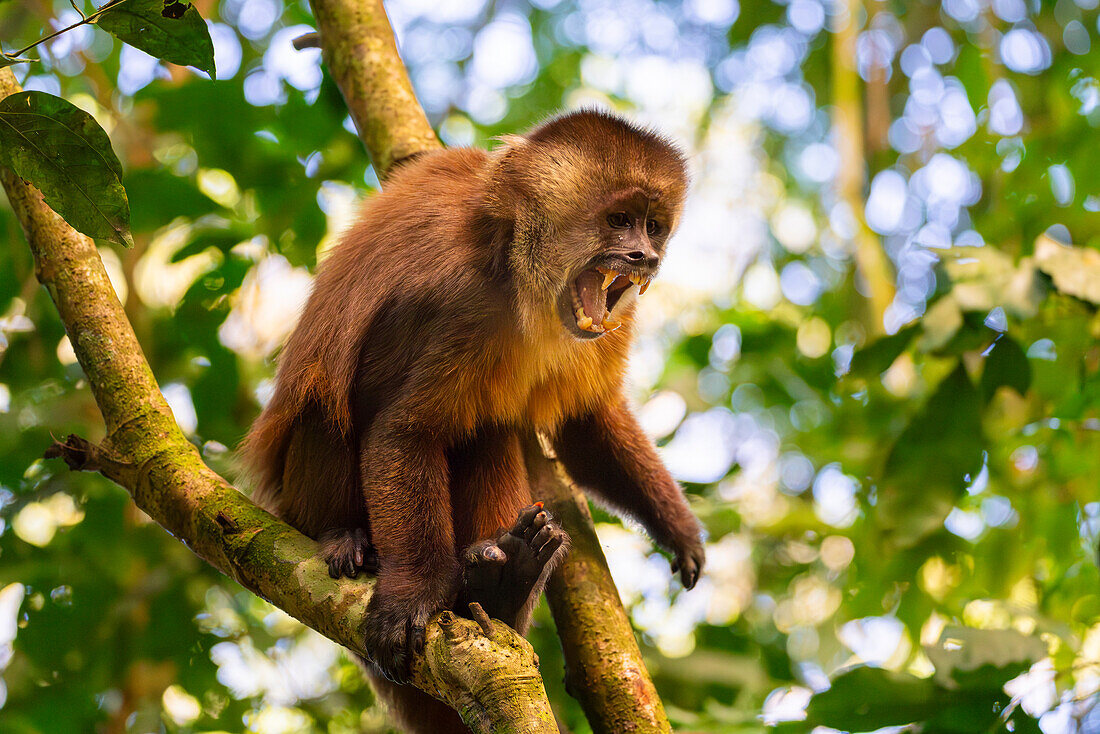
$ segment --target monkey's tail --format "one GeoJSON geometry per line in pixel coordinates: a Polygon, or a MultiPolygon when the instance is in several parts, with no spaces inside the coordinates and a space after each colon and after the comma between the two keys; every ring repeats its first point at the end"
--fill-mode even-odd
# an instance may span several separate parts
{"type": "Polygon", "coordinates": [[[272,402],[257,418],[237,451],[237,467],[245,485],[250,488],[252,501],[271,512],[276,510],[278,497],[282,489],[282,480],[286,451],[295,418],[283,414],[272,402]]]}

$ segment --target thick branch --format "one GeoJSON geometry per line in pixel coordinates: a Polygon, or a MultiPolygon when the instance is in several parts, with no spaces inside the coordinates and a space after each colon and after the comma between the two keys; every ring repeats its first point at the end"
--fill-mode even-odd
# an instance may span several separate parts
{"type": "Polygon", "coordinates": [[[319,29],[323,56],[329,71],[343,94],[359,134],[369,151],[379,178],[383,179],[394,164],[419,153],[442,147],[414,94],[406,69],[398,54],[393,34],[381,0],[310,0],[319,29]]]}
{"type": "Polygon", "coordinates": [[[537,440],[532,436],[526,444],[526,459],[533,495],[545,500],[553,513],[569,531],[571,539],[570,554],[552,576],[548,588],[548,598],[562,644],[567,667],[566,684],[568,692],[579,700],[594,731],[599,734],[670,732],[671,728],[659,697],[646,669],[629,620],[622,604],[594,529],[587,502],[581,493],[571,486],[560,466],[546,458],[537,440]]]}
{"type": "MultiPolygon", "coordinates": [[[[72,466],[97,470],[128,489],[138,506],[205,560],[243,585],[331,639],[363,655],[365,612],[372,584],[330,577],[314,542],[251,503],[202,462],[197,451],[178,428],[109,281],[93,242],[70,227],[45,204],[39,191],[5,169],[0,169],[0,179],[34,254],[36,275],[52,297],[105,420],[108,435],[102,447],[73,437],[51,449],[72,466]]],[[[488,637],[477,623],[445,613],[428,630],[425,654],[414,662],[414,684],[454,706],[476,732],[557,732],[529,644],[504,624],[496,625],[488,637]]],[[[20,90],[10,68],[0,70],[0,99],[20,90]]]]}

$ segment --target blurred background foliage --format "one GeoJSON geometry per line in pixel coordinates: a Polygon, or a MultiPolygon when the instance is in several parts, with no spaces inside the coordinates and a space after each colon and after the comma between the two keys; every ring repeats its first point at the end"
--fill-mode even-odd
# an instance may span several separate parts
{"type": "MultiPolygon", "coordinates": [[[[708,568],[696,591],[683,594],[647,539],[598,514],[611,566],[676,729],[705,732],[916,730],[928,732],[1100,732],[1100,634],[1097,548],[1100,531],[1100,219],[1100,60],[1097,0],[953,0],[909,3],[849,0],[580,0],[395,0],[387,6],[420,99],[448,145],[492,144],[492,136],[523,129],[564,106],[609,105],[671,134],[691,153],[694,183],[685,219],[660,278],[645,298],[631,376],[642,419],[708,528],[708,568]]],[[[311,28],[307,4],[277,0],[194,0],[213,36],[218,80],[156,60],[87,25],[36,49],[42,61],[15,67],[24,87],[59,94],[97,118],[123,161],[136,248],[100,247],[106,265],[175,415],[213,467],[232,476],[232,451],[270,390],[274,354],[293,323],[316,264],[377,181],[316,50],[294,51],[290,41],[311,28]]],[[[99,439],[101,420],[9,208],[2,207],[0,261],[0,732],[387,732],[385,719],[351,661],[336,647],[214,572],[132,506],[122,489],[39,458],[52,438],[72,432],[99,439]]],[[[0,5],[0,39],[9,51],[80,18],[66,0],[13,0],[0,5]]],[[[532,632],[561,721],[578,732],[587,725],[564,689],[552,621],[544,606],[532,632]]]]}

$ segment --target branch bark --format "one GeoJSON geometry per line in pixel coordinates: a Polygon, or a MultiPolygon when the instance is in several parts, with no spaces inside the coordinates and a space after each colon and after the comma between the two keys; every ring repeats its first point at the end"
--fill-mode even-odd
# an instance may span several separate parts
{"type": "MultiPolygon", "coordinates": [[[[327,637],[362,655],[366,607],[373,585],[360,581],[330,578],[314,542],[253,504],[203,463],[197,451],[178,427],[113,289],[93,241],[74,230],[46,205],[39,191],[6,169],[0,169],[0,181],[32,247],[36,275],[54,302],[106,424],[106,440],[99,447],[75,436],[51,448],[50,455],[63,457],[72,468],[96,470],[127,489],[139,507],[217,569],[327,637]]],[[[424,654],[414,662],[413,684],[456,708],[474,731],[540,734],[557,731],[530,645],[507,626],[497,623],[487,635],[479,624],[444,611],[428,628],[424,654]]],[[[0,70],[0,99],[21,90],[10,68],[0,70]]]]}
{"type": "Polygon", "coordinates": [[[595,734],[617,734],[621,732],[670,732],[671,728],[661,701],[645,667],[630,621],[623,607],[594,528],[587,500],[570,482],[561,466],[547,458],[538,440],[531,436],[525,448],[528,471],[533,495],[545,500],[552,512],[570,532],[571,552],[551,578],[547,591],[548,598],[562,644],[566,665],[566,689],[581,703],[595,734]]]}
{"type": "Polygon", "coordinates": [[[324,61],[344,97],[360,137],[370,153],[378,178],[383,180],[394,164],[426,151],[441,148],[440,143],[415,96],[406,68],[398,55],[394,36],[381,0],[310,0],[318,24],[324,61]]]}

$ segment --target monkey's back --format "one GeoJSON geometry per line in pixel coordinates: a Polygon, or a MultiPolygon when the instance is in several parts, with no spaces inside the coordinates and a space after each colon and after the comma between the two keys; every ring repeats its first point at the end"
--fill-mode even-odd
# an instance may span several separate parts
{"type": "Polygon", "coordinates": [[[240,458],[253,487],[255,500],[285,518],[295,495],[310,488],[284,485],[297,483],[285,470],[295,433],[323,436],[332,447],[322,459],[350,465],[339,473],[352,482],[356,442],[353,398],[360,369],[364,343],[392,349],[390,359],[375,359],[373,394],[382,394],[382,384],[400,374],[412,356],[409,343],[416,341],[416,310],[399,305],[419,293],[432,293],[434,298],[461,290],[460,277],[446,283],[438,263],[475,260],[477,253],[454,251],[465,222],[459,212],[469,211],[468,201],[478,195],[488,155],[477,149],[455,149],[424,154],[395,172],[385,189],[364,201],[357,219],[321,264],[309,299],[279,358],[275,391],[242,444],[240,458]],[[411,200],[419,203],[415,209],[406,204],[411,200]]]}

